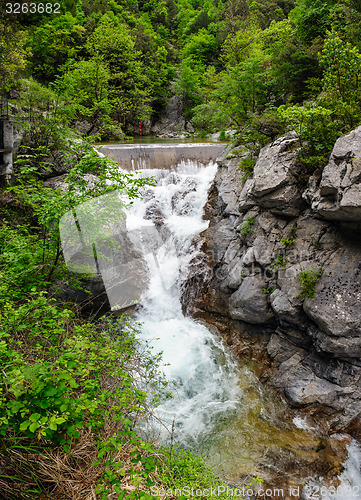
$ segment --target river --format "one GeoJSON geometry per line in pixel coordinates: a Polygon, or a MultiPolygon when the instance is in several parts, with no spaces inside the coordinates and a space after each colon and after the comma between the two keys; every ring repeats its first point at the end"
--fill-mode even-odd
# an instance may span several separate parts
{"type": "MultiPolygon", "coordinates": [[[[162,352],[162,370],[169,381],[173,381],[170,387],[173,396],[162,401],[156,411],[156,417],[147,432],[160,442],[175,442],[202,455],[219,475],[230,483],[239,486],[244,485],[251,476],[261,476],[270,485],[304,488],[301,496],[286,494],[277,498],[290,498],[361,499],[360,448],[354,440],[348,445],[349,453],[343,473],[337,479],[333,490],[330,482],[325,483],[319,473],[312,476],[312,467],[322,454],[319,450],[322,437],[317,429],[312,427],[303,416],[289,410],[285,402],[260,383],[251,362],[240,362],[214,329],[183,314],[181,304],[182,282],[188,278],[190,261],[202,251],[198,235],[207,228],[208,222],[203,219],[203,209],[218,166],[211,161],[206,165],[187,159],[168,169],[143,169],[139,175],[153,175],[157,180],[157,186],[145,188],[143,199],[135,201],[127,216],[126,227],[131,232],[151,227],[157,241],[152,251],[144,251],[148,269],[149,283],[137,308],[136,319],[142,323],[143,340],[152,346],[155,352],[162,352]]],[[[325,454],[323,461],[329,460],[325,454]]]]}

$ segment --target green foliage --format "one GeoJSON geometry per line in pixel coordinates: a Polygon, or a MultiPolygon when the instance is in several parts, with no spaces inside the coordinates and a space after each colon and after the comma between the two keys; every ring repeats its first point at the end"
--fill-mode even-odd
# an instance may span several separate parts
{"type": "Polygon", "coordinates": [[[136,50],[135,45],[128,28],[115,17],[107,13],[102,18],[99,24],[92,35],[88,40],[87,47],[91,55],[102,60],[104,64],[110,68],[111,76],[109,82],[113,105],[114,105],[121,120],[124,124],[130,113],[135,114],[139,121],[149,118],[151,112],[150,103],[150,83],[147,79],[147,74],[140,60],[140,53],[136,50]]]}
{"type": "Polygon", "coordinates": [[[307,103],[302,106],[297,105],[288,107],[283,105],[278,108],[279,117],[292,129],[296,131],[300,142],[301,148],[299,152],[299,157],[304,165],[306,165],[308,171],[311,172],[317,167],[323,166],[327,161],[329,153],[333,146],[335,141],[339,134],[337,121],[332,121],[333,110],[321,106],[307,103]]]}
{"type": "Polygon", "coordinates": [[[299,297],[302,301],[306,298],[314,298],[316,293],[315,286],[316,284],[321,278],[325,273],[323,272],[321,266],[317,269],[313,269],[308,271],[301,267],[300,272],[296,275],[299,281],[301,286],[301,292],[299,297]]]}
{"type": "Polygon", "coordinates": [[[13,27],[2,21],[0,23],[0,94],[4,93],[10,89],[18,79],[20,71],[24,69],[26,62],[25,37],[25,33],[21,31],[16,31],[13,27]]]}
{"type": "MultiPolygon", "coordinates": [[[[131,428],[135,420],[146,413],[151,400],[138,386],[159,386],[158,391],[164,391],[165,383],[159,377],[157,367],[160,358],[141,348],[135,336],[140,333],[136,325],[130,323],[126,318],[104,321],[97,325],[78,320],[70,309],[59,308],[55,302],[47,299],[44,292],[38,292],[33,289],[21,303],[11,302],[2,289],[2,308],[0,319],[0,342],[2,378],[0,382],[0,434],[8,454],[20,449],[25,451],[30,450],[41,458],[43,450],[50,446],[58,448],[60,453],[67,454],[86,431],[91,428],[100,461],[92,465],[102,467],[104,474],[99,481],[98,491],[104,499],[112,490],[118,491],[123,484],[122,465],[118,452],[126,445],[134,447],[133,458],[137,466],[128,470],[127,474],[141,479],[141,489],[148,488],[152,483],[150,473],[155,471],[154,460],[150,459],[142,450],[155,452],[139,438],[131,428]],[[113,425],[113,435],[109,436],[106,428],[113,425]]],[[[17,481],[21,491],[21,477],[29,473],[23,463],[14,461],[7,469],[11,475],[11,467],[17,467],[13,472],[17,477],[8,479],[17,481]]],[[[0,454],[0,463],[8,462],[2,450],[0,454]]],[[[41,490],[41,480],[38,484],[41,490]]]]}
{"type": "Polygon", "coordinates": [[[343,41],[335,30],[333,30],[327,34],[321,58],[321,63],[324,68],[324,76],[322,81],[323,89],[323,94],[322,99],[325,103],[341,121],[344,130],[348,131],[361,121],[360,103],[361,95],[360,73],[361,71],[361,55],[358,49],[347,42],[343,41]]]}
{"type": "Polygon", "coordinates": [[[37,27],[29,41],[32,53],[31,62],[33,75],[37,77],[42,81],[53,81],[55,78],[69,62],[76,59],[83,48],[85,37],[85,29],[78,23],[80,22],[68,12],[63,15],[57,16],[53,19],[44,23],[37,27]]]}
{"type": "Polygon", "coordinates": [[[254,171],[254,167],[256,162],[254,159],[250,158],[242,158],[236,168],[241,172],[242,176],[242,180],[245,181],[250,177],[252,176],[254,171]]]}
{"type": "MultiPolygon", "coordinates": [[[[68,106],[72,106],[77,118],[88,121],[94,129],[95,125],[99,127],[110,121],[110,116],[115,107],[111,102],[110,93],[110,83],[111,74],[109,69],[100,56],[95,56],[89,60],[82,60],[76,63],[63,75],[62,79],[58,81],[58,90],[66,101],[68,106]]],[[[93,129],[89,128],[88,134],[93,129]]]]}
{"type": "Polygon", "coordinates": [[[255,217],[253,217],[249,216],[249,218],[248,216],[245,222],[243,222],[240,226],[240,233],[241,235],[245,235],[253,232],[254,228],[255,221],[255,217]]]}
{"type": "Polygon", "coordinates": [[[289,236],[286,237],[281,240],[282,245],[286,247],[290,246],[294,244],[296,239],[297,227],[292,225],[289,236]]]}
{"type": "MultiPolygon", "coordinates": [[[[191,452],[179,449],[162,448],[161,461],[158,462],[159,471],[162,487],[160,492],[159,486],[151,488],[151,492],[165,495],[169,492],[179,491],[177,497],[181,500],[189,498],[193,487],[194,492],[199,489],[207,493],[202,498],[207,499],[218,498],[225,499],[232,495],[240,497],[239,493],[241,489],[232,488],[223,481],[216,477],[211,470],[202,459],[191,452]]],[[[264,481],[260,478],[256,477],[244,489],[251,488],[254,483],[260,484],[264,481]]]]}
{"type": "Polygon", "coordinates": [[[297,36],[291,22],[288,19],[277,23],[272,23],[268,29],[262,32],[262,40],[264,49],[270,57],[270,88],[275,95],[286,94],[288,99],[293,102],[300,102],[310,94],[309,87],[309,80],[319,78],[322,76],[317,57],[317,50],[321,50],[322,44],[319,48],[316,41],[314,46],[310,47],[297,36]]]}
{"type": "Polygon", "coordinates": [[[285,255],[283,254],[279,254],[274,263],[274,268],[273,266],[274,271],[279,270],[277,269],[283,268],[285,267],[287,263],[287,259],[285,255]]]}
{"type": "Polygon", "coordinates": [[[331,26],[332,18],[332,10],[336,3],[332,0],[323,1],[325,0],[298,0],[295,8],[291,11],[290,16],[291,20],[295,23],[298,34],[303,40],[310,41],[319,36],[324,36],[327,30],[331,26]]]}

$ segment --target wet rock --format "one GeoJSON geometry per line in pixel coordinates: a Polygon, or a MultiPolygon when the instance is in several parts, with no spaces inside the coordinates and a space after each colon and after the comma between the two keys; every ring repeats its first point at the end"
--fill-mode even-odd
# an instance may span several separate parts
{"type": "Polygon", "coordinates": [[[158,203],[154,202],[154,203],[147,206],[146,211],[144,217],[146,219],[151,220],[157,225],[163,224],[164,220],[164,214],[162,210],[160,205],[158,203]]]}
{"type": "Polygon", "coordinates": [[[296,354],[282,363],[277,370],[277,376],[273,375],[273,383],[278,385],[278,387],[283,387],[285,395],[292,404],[299,405],[304,405],[314,403],[326,404],[340,408],[340,396],[352,392],[352,388],[343,388],[326,380],[316,376],[310,368],[305,366],[301,363],[302,357],[300,354],[296,354]]]}
{"type": "Polygon", "coordinates": [[[295,349],[295,345],[287,340],[287,339],[276,334],[273,334],[267,346],[267,351],[270,356],[278,363],[282,363],[286,361],[292,357],[296,352],[303,353],[301,354],[306,355],[306,351],[302,349],[298,350],[295,349]]]}
{"type": "Polygon", "coordinates": [[[353,338],[341,336],[335,337],[331,337],[325,333],[320,330],[313,334],[313,337],[315,346],[318,351],[324,353],[329,353],[335,356],[342,358],[357,358],[361,357],[361,338],[357,337],[353,338]]]}
{"type": "Polygon", "coordinates": [[[361,220],[339,218],[343,225],[333,221],[349,212],[337,212],[335,216],[328,212],[327,220],[314,204],[317,196],[330,200],[347,194],[361,204],[361,197],[348,188],[359,185],[361,178],[361,166],[357,163],[361,155],[361,127],[337,141],[328,168],[315,172],[302,196],[310,205],[302,204],[300,199],[301,191],[295,182],[297,137],[293,134],[286,135],[263,149],[255,166],[254,176],[243,183],[239,183],[237,162],[228,148],[223,155],[207,207],[207,217],[210,221],[209,229],[204,232],[208,255],[208,277],[197,291],[197,311],[205,310],[207,319],[223,324],[225,333],[234,328],[232,344],[236,345],[248,336],[253,338],[267,331],[268,338],[267,352],[273,367],[273,375],[268,372],[264,379],[284,393],[292,404],[307,407],[309,412],[326,417],[325,428],[337,429],[352,428],[353,435],[361,435],[361,383],[360,379],[361,361],[361,245],[358,237],[361,227],[361,220]],[[315,271],[321,268],[325,274],[315,284],[315,296],[301,301],[300,294],[302,289],[298,276],[301,270],[315,271]],[[239,229],[249,217],[253,217],[255,222],[250,231],[242,235],[239,229]],[[284,266],[276,265],[279,254],[284,257],[284,266]],[[237,206],[234,200],[238,194],[237,206]]]}

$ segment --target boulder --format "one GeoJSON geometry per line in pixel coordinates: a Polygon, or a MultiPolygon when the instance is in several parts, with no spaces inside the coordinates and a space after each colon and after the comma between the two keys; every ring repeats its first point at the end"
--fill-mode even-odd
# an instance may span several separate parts
{"type": "Polygon", "coordinates": [[[236,240],[236,235],[234,231],[233,227],[229,219],[223,219],[209,230],[210,236],[212,240],[213,259],[217,262],[222,260],[232,240],[236,240]]]}
{"type": "MultiPolygon", "coordinates": [[[[350,338],[350,343],[352,342],[351,337],[358,337],[361,344],[361,310],[360,306],[361,298],[361,271],[356,254],[352,257],[348,251],[344,256],[336,253],[325,269],[326,273],[321,280],[316,286],[317,293],[313,299],[305,299],[303,307],[305,312],[309,318],[313,320],[322,331],[332,337],[337,337],[350,338]]],[[[329,347],[335,340],[330,340],[329,347]]]]}
{"type": "MultiPolygon", "coordinates": [[[[253,182],[248,185],[247,192],[252,199],[261,207],[266,209],[270,209],[272,213],[288,216],[295,216],[299,215],[302,204],[302,196],[296,184],[295,174],[297,170],[297,153],[295,149],[298,138],[294,132],[290,132],[262,149],[255,166],[254,171],[253,182]]],[[[245,203],[246,193],[241,193],[241,197],[243,204],[245,203]]]]}
{"type": "Polygon", "coordinates": [[[303,319],[302,314],[302,310],[301,305],[296,303],[292,303],[285,292],[277,288],[270,296],[270,300],[272,308],[275,313],[280,320],[293,324],[298,325],[303,319]]]}
{"type": "Polygon", "coordinates": [[[238,197],[239,199],[239,194],[242,189],[243,183],[241,175],[239,171],[235,168],[233,164],[238,163],[234,160],[227,163],[227,167],[223,167],[221,176],[220,181],[218,184],[218,190],[219,196],[224,202],[226,206],[225,211],[225,215],[231,214],[234,215],[239,215],[238,204],[239,206],[238,197]]]}
{"type": "Polygon", "coordinates": [[[296,353],[287,360],[282,362],[272,377],[271,381],[272,385],[284,389],[285,396],[293,405],[302,406],[314,403],[319,403],[341,410],[344,397],[352,393],[354,389],[350,387],[342,387],[317,376],[308,366],[304,366],[303,362],[305,354],[300,353],[296,353]]]}
{"type": "Polygon", "coordinates": [[[243,258],[236,258],[238,259],[234,259],[234,261],[233,265],[229,271],[227,282],[227,286],[231,289],[238,289],[243,279],[243,275],[244,267],[243,258]]]}
{"type": "Polygon", "coordinates": [[[267,295],[263,293],[263,289],[266,285],[262,279],[254,276],[251,276],[244,279],[238,290],[232,294],[229,300],[229,310],[231,318],[248,322],[252,324],[262,324],[267,322],[274,316],[268,305],[267,299],[267,295]]]}
{"type": "Polygon", "coordinates": [[[343,221],[361,221],[361,125],[351,132],[341,137],[337,140],[330,156],[329,162],[324,169],[318,185],[314,178],[310,179],[309,187],[305,194],[305,198],[311,203],[312,210],[323,217],[327,219],[343,221]]]}

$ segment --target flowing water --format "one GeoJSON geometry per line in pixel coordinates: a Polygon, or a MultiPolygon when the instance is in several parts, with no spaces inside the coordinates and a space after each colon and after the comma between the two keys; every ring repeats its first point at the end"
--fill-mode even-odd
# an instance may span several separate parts
{"type": "MultiPolygon", "coordinates": [[[[137,199],[127,215],[126,225],[129,231],[150,227],[154,230],[153,252],[146,252],[149,282],[138,309],[137,320],[141,322],[144,340],[157,352],[162,352],[162,371],[169,380],[175,381],[175,385],[170,387],[172,397],[162,400],[150,432],[161,442],[178,442],[181,446],[192,449],[206,458],[214,470],[227,480],[239,485],[250,475],[259,475],[271,481],[282,476],[281,484],[294,485],[305,484],[314,460],[318,460],[320,439],[318,433],[306,423],[303,417],[287,418],[289,414],[286,405],[261,385],[251,364],[237,361],[219,335],[200,322],[183,315],[180,296],[182,282],[188,277],[190,261],[200,252],[199,234],[207,228],[208,222],[203,219],[203,209],[217,166],[211,162],[206,167],[191,161],[178,163],[177,168],[145,170],[140,174],[156,176],[157,186],[146,188],[142,201],[137,199]],[[289,477],[285,478],[285,470],[290,470],[289,477]]],[[[360,451],[354,443],[350,449],[344,475],[338,479],[342,483],[360,484],[360,451]]],[[[360,496],[335,496],[331,490],[323,489],[330,498],[361,498],[360,496]]],[[[322,498],[306,493],[301,498],[322,498]]],[[[300,498],[286,495],[281,498],[300,498]]]]}
{"type": "Polygon", "coordinates": [[[160,441],[173,440],[202,454],[216,471],[228,480],[239,483],[247,474],[267,474],[258,467],[266,455],[282,456],[282,451],[302,455],[305,443],[313,443],[316,437],[308,430],[300,429],[291,423],[279,422],[286,409],[282,402],[271,398],[261,386],[250,364],[239,364],[220,337],[203,324],[183,315],[181,306],[180,293],[182,281],[187,278],[189,263],[200,250],[196,236],[207,227],[208,222],[203,219],[203,208],[217,167],[211,163],[205,167],[192,162],[179,164],[176,169],[143,171],[143,175],[151,174],[157,177],[157,187],[147,189],[142,200],[137,200],[127,217],[127,225],[130,230],[154,225],[162,236],[163,244],[147,256],[150,281],[147,292],[143,298],[137,318],[142,324],[143,337],[154,347],[154,351],[163,353],[163,371],[169,380],[175,380],[174,397],[163,401],[157,411],[162,424],[154,427],[160,441]]]}

